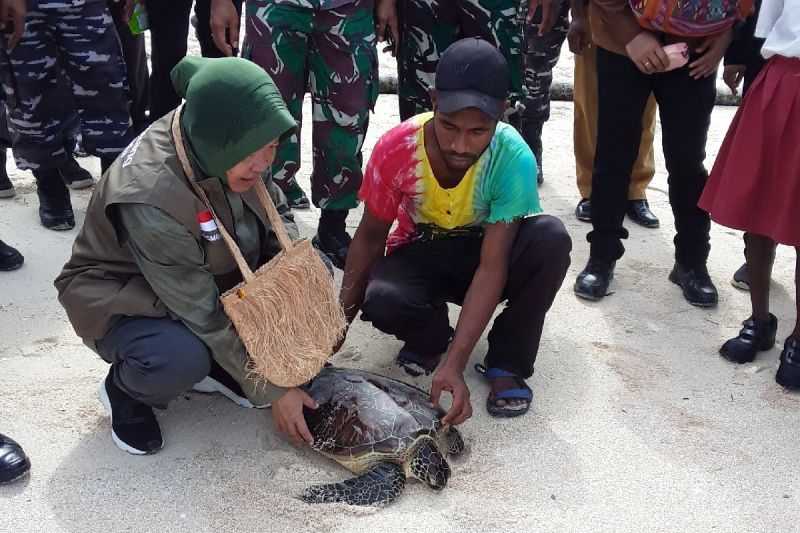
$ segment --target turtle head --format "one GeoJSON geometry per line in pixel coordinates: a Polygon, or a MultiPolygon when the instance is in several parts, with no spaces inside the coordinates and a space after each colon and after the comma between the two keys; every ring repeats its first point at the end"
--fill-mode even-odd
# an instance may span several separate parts
{"type": "Polygon", "coordinates": [[[409,475],[427,484],[434,490],[441,490],[446,487],[450,474],[450,468],[445,458],[432,440],[426,439],[418,446],[410,460],[409,469],[409,475]]]}

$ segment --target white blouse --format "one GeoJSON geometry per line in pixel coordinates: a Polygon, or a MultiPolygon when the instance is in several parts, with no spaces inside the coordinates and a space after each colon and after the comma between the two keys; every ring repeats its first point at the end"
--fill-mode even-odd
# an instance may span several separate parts
{"type": "Polygon", "coordinates": [[[762,48],[762,55],[767,59],[775,55],[794,58],[800,58],[800,0],[763,0],[758,18],[755,35],[766,40],[762,48]]]}

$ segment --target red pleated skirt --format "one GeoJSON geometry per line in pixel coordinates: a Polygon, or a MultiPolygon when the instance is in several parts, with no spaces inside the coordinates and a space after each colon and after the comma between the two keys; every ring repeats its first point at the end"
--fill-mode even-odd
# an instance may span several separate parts
{"type": "Polygon", "coordinates": [[[729,129],[699,203],[700,207],[709,212],[712,219],[721,225],[768,237],[780,243],[800,248],[800,59],[774,56],[768,62],[749,90],[729,129]]]}

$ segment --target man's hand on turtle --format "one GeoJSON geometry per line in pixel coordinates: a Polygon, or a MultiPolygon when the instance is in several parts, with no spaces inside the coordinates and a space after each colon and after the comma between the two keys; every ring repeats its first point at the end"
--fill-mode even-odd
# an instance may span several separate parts
{"type": "Polygon", "coordinates": [[[305,421],[302,408],[307,407],[315,410],[318,406],[315,400],[304,391],[298,388],[291,388],[282,396],[272,404],[272,415],[276,428],[282,433],[286,435],[296,444],[301,444],[304,442],[310,445],[313,444],[313,438],[305,421]]]}
{"type": "Polygon", "coordinates": [[[462,423],[472,416],[472,409],[470,401],[470,393],[463,377],[463,371],[451,366],[446,361],[434,372],[431,389],[431,402],[438,407],[442,391],[448,391],[452,396],[452,404],[450,409],[446,415],[442,420],[443,424],[458,425],[462,423]]]}
{"type": "Polygon", "coordinates": [[[218,49],[223,52],[226,56],[235,56],[239,46],[239,35],[240,17],[232,1],[230,0],[212,0],[210,20],[210,26],[213,40],[218,49]]]}

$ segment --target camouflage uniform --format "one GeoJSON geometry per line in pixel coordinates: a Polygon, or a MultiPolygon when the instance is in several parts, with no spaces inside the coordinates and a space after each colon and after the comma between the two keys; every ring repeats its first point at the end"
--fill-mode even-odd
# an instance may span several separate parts
{"type": "MultiPolygon", "coordinates": [[[[542,142],[541,138],[543,125],[550,117],[550,89],[553,77],[552,72],[558,59],[569,28],[569,3],[565,0],[562,5],[553,29],[542,36],[538,35],[541,13],[535,14],[533,21],[525,30],[524,48],[524,95],[520,132],[536,156],[540,176],[542,172],[542,142]]],[[[527,0],[522,0],[523,7],[519,10],[523,20],[527,13],[527,0]]]]}
{"type": "MultiPolygon", "coordinates": [[[[242,55],[263,67],[274,80],[297,123],[301,123],[303,98],[308,86],[312,97],[313,113],[313,146],[312,201],[316,206],[330,210],[346,210],[357,206],[357,194],[362,178],[362,146],[368,123],[369,111],[374,107],[379,89],[374,27],[374,0],[355,0],[344,3],[340,0],[246,0],[246,33],[242,55]]],[[[298,132],[281,141],[273,169],[273,178],[291,200],[299,189],[294,178],[300,164],[300,137],[298,132]]]]}
{"type": "Polygon", "coordinates": [[[510,99],[512,103],[519,100],[522,90],[521,19],[520,0],[403,0],[397,3],[401,38],[397,52],[400,113],[402,120],[431,109],[431,104],[428,91],[434,84],[435,71],[441,54],[449,45],[461,38],[477,36],[495,44],[502,52],[509,64],[511,73],[511,88],[510,99]]]}
{"type": "Polygon", "coordinates": [[[83,143],[87,152],[107,160],[115,158],[132,139],[125,67],[121,54],[119,40],[104,0],[34,0],[28,2],[25,32],[19,44],[10,52],[0,51],[0,69],[17,166],[22,169],[41,170],[61,167],[67,162],[68,152],[72,147],[73,126],[76,109],[80,120],[83,143]]]}

